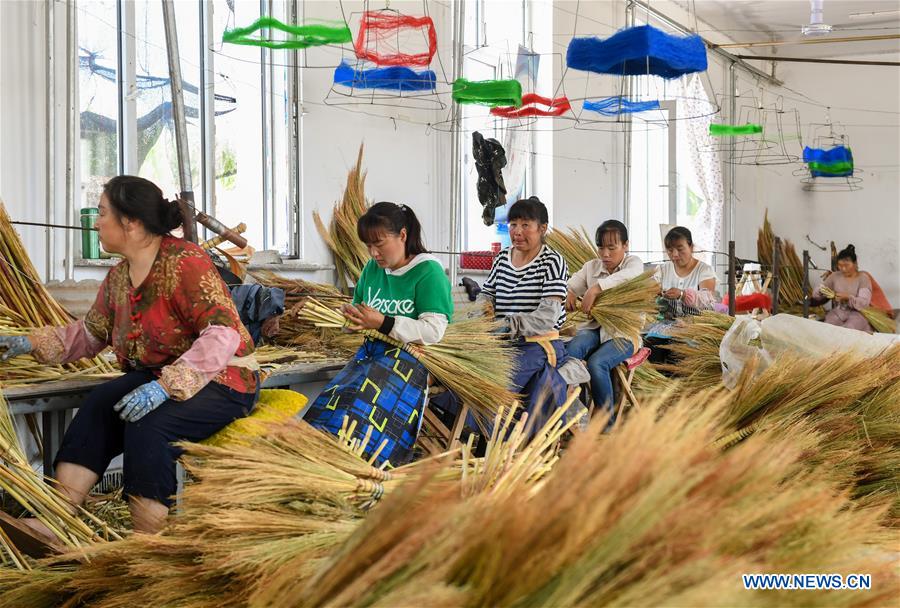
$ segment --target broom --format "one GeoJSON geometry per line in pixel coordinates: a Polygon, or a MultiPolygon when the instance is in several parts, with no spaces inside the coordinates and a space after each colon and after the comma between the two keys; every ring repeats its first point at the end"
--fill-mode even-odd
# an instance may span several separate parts
{"type": "Polygon", "coordinates": [[[641,341],[640,333],[648,316],[652,318],[657,312],[656,297],[659,291],[659,284],[652,278],[656,270],[651,270],[614,287],[600,292],[591,309],[591,316],[607,333],[627,336],[634,346],[635,352],[640,347],[641,341]]]}
{"type": "MultiPolygon", "coordinates": [[[[434,377],[448,389],[454,392],[463,404],[468,404],[481,422],[491,421],[500,406],[510,406],[517,398],[508,388],[513,369],[513,351],[506,347],[502,336],[491,332],[500,327],[500,323],[483,317],[450,323],[440,343],[429,345],[404,344],[373,330],[358,332],[369,338],[377,339],[407,351],[419,360],[434,377]]],[[[336,329],[347,327],[347,321],[341,312],[325,306],[311,298],[303,306],[299,315],[318,326],[336,329]]]]}
{"type": "Polygon", "coordinates": [[[597,258],[597,252],[593,242],[584,228],[577,229],[569,227],[566,232],[556,229],[550,230],[546,236],[547,245],[562,255],[567,264],[570,275],[574,275],[589,261],[597,258]]]}
{"type": "MultiPolygon", "coordinates": [[[[892,319],[883,311],[873,307],[869,306],[859,311],[865,318],[876,332],[883,333],[895,333],[896,329],[896,322],[892,319]]],[[[836,294],[832,289],[825,285],[820,285],[819,290],[820,294],[830,300],[836,299],[836,294]]]]}
{"type": "Polygon", "coordinates": [[[363,269],[370,257],[366,247],[357,237],[357,224],[359,219],[366,211],[368,206],[364,190],[366,174],[362,170],[362,161],[364,147],[361,143],[356,165],[348,174],[347,181],[341,201],[335,204],[331,221],[327,229],[317,210],[313,212],[313,219],[320,235],[334,255],[339,284],[344,287],[357,282],[363,269]]]}

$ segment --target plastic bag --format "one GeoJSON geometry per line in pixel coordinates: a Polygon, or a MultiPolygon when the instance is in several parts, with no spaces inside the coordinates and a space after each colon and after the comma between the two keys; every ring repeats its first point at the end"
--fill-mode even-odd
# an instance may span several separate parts
{"type": "Polygon", "coordinates": [[[757,375],[769,367],[773,358],[767,351],[751,343],[759,340],[762,332],[761,323],[749,316],[739,316],[725,335],[720,345],[719,354],[722,367],[722,382],[729,390],[733,390],[737,384],[746,365],[755,358],[758,362],[754,369],[757,375]]]}

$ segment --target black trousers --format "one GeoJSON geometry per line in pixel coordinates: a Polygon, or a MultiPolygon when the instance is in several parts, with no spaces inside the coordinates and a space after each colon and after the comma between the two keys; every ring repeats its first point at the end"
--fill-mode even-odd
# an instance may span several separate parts
{"type": "Polygon", "coordinates": [[[156,378],[149,371],[133,371],[99,386],[89,393],[66,432],[55,463],[66,462],[84,466],[99,475],[103,475],[115,455],[124,454],[124,491],[126,495],[153,499],[170,506],[177,487],[176,462],[182,451],[171,443],[182,441],[203,441],[236,419],[249,415],[258,399],[258,393],[241,393],[212,381],[193,397],[182,402],[168,400],[136,422],[124,422],[112,407],[122,398],[136,388],[156,378]]]}

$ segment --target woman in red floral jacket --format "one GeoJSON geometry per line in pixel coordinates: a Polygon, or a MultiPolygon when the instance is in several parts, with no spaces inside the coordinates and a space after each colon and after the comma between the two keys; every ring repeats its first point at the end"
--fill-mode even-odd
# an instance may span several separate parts
{"type": "Polygon", "coordinates": [[[0,348],[7,347],[2,359],[29,352],[44,363],[62,363],[94,355],[111,345],[125,374],[94,389],[79,408],[56,457],[56,476],[59,488],[78,506],[117,454],[124,453],[124,479],[135,530],[153,532],[162,527],[176,489],[175,462],[180,452],[172,442],[204,440],[234,420],[250,413],[258,397],[258,369],[253,353],[253,341],[242,324],[227,289],[207,255],[199,246],[168,234],[182,223],[177,204],[166,200],[157,186],[137,176],[118,176],[106,183],[100,200],[97,227],[105,251],[122,254],[126,258],[109,272],[87,317],[65,327],[43,327],[27,337],[0,337],[0,348]]]}

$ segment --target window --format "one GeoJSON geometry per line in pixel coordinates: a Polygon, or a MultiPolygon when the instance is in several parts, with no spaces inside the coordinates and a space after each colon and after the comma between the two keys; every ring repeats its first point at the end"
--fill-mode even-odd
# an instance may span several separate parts
{"type": "MultiPolygon", "coordinates": [[[[541,44],[552,47],[551,20],[546,18],[535,19],[535,14],[550,14],[548,2],[498,2],[480,0],[466,5],[465,24],[465,55],[463,63],[464,78],[473,81],[517,78],[522,83],[523,93],[538,90],[552,91],[553,60],[549,54],[542,54],[541,44]],[[526,39],[525,33],[536,28],[547,35],[526,39]]],[[[507,165],[502,171],[507,192],[506,200],[510,203],[533,194],[535,181],[550,192],[552,181],[547,175],[553,168],[548,152],[544,162],[536,161],[538,150],[552,149],[552,134],[525,128],[509,129],[505,120],[493,117],[488,107],[477,105],[462,105],[459,134],[462,139],[463,154],[461,240],[465,250],[489,250],[493,242],[509,245],[505,206],[496,209],[494,225],[486,226],[482,218],[483,208],[477,196],[477,173],[472,155],[472,132],[478,131],[486,138],[494,138],[500,142],[506,153],[507,165]]],[[[551,196],[543,193],[542,198],[551,210],[551,196]]]]}
{"type": "MultiPolygon", "coordinates": [[[[262,3],[195,0],[175,2],[192,184],[197,209],[205,209],[229,227],[246,222],[248,242],[256,249],[275,249],[289,256],[298,256],[299,166],[294,157],[298,136],[295,51],[271,51],[249,46],[222,46],[224,29],[248,25],[261,16],[261,4],[276,18],[289,23],[297,11],[297,0],[285,0],[262,3]]],[[[161,4],[158,0],[99,1],[78,4],[80,144],[77,148],[81,180],[79,207],[96,206],[103,183],[118,173],[136,174],[156,182],[170,198],[180,190],[166,41],[161,4]]]]}

